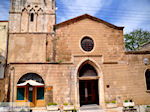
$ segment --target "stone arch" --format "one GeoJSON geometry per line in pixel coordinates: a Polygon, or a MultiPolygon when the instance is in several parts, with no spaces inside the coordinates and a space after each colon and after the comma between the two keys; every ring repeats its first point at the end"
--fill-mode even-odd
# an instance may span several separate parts
{"type": "Polygon", "coordinates": [[[23,12],[27,12],[29,11],[25,8],[22,9],[22,14],[23,12]]]}
{"type": "MultiPolygon", "coordinates": [[[[102,70],[100,66],[97,62],[97,61],[93,59],[88,57],[89,58],[85,58],[80,61],[75,69],[75,70],[74,74],[76,78],[75,79],[76,84],[75,93],[75,98],[77,98],[75,101],[76,105],[81,106],[80,95],[80,89],[79,91],[80,87],[80,83],[79,85],[80,81],[80,77],[78,77],[79,75],[79,71],[83,65],[87,64],[87,63],[94,67],[97,73],[97,77],[96,75],[95,78],[92,78],[98,80],[98,85],[99,101],[96,103],[103,107],[105,107],[104,100],[105,102],[104,93],[104,87],[103,74],[102,70]]],[[[83,80],[87,80],[85,79],[83,78],[83,80]]]]}
{"type": "Polygon", "coordinates": [[[31,8],[29,12],[29,32],[36,32],[37,30],[37,13],[35,9],[33,8],[31,8]]]}
{"type": "Polygon", "coordinates": [[[41,8],[40,7],[37,11],[38,15],[39,14],[43,13],[43,9],[41,8]]]}
{"type": "Polygon", "coordinates": [[[39,74],[35,73],[28,73],[24,74],[21,78],[20,77],[17,84],[25,82],[27,80],[34,80],[40,83],[43,83],[44,85],[44,80],[43,79],[39,74]]]}
{"type": "Polygon", "coordinates": [[[80,105],[94,104],[98,104],[99,106],[99,80],[98,73],[94,66],[96,65],[92,62],[93,61],[87,60],[81,64],[78,70],[78,77],[79,81],[78,79],[79,85],[79,97],[80,105]]]}
{"type": "Polygon", "coordinates": [[[78,74],[80,69],[83,65],[88,63],[89,64],[94,67],[99,77],[102,73],[102,72],[101,68],[98,63],[94,60],[90,58],[86,58],[86,59],[81,60],[79,64],[77,66],[75,71],[75,75],[76,73],[78,77],[80,75],[78,74]]]}
{"type": "Polygon", "coordinates": [[[39,74],[33,73],[28,73],[24,74],[21,78],[20,77],[17,83],[16,94],[16,98],[15,98],[18,102],[22,101],[20,102],[29,102],[30,106],[34,107],[40,105],[40,106],[44,106],[45,102],[45,92],[44,87],[45,89],[45,83],[43,79],[39,74]],[[41,104],[38,102],[42,102],[41,104]]]}
{"type": "Polygon", "coordinates": [[[27,32],[28,30],[28,22],[29,16],[28,11],[25,7],[23,10],[22,8],[21,21],[21,32],[27,32]]]}
{"type": "Polygon", "coordinates": [[[38,32],[42,32],[44,28],[43,25],[44,27],[44,21],[43,23],[44,18],[43,9],[41,8],[40,7],[37,11],[37,24],[38,22],[37,26],[37,30],[38,32]]]}
{"type": "Polygon", "coordinates": [[[30,11],[30,13],[35,13],[35,9],[33,8],[31,8],[30,11]]]}
{"type": "Polygon", "coordinates": [[[81,67],[80,68],[78,72],[79,74],[78,73],[79,77],[86,77],[93,76],[91,77],[96,76],[98,75],[96,70],[91,64],[87,63],[85,64],[81,67]]]}
{"type": "Polygon", "coordinates": [[[99,71],[97,66],[94,62],[90,60],[87,60],[83,62],[78,69],[78,73],[77,71],[79,77],[79,71],[85,66],[87,65],[91,68],[89,69],[93,69],[93,72],[94,70],[98,77],[98,75],[99,71]]]}

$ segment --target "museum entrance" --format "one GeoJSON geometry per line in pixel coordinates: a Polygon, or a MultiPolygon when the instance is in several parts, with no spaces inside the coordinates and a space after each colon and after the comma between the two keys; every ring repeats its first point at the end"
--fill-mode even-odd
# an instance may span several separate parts
{"type": "Polygon", "coordinates": [[[44,100],[44,87],[45,85],[43,80],[42,77],[37,74],[33,73],[28,73],[24,75],[19,79],[19,80],[17,84],[17,97],[16,101],[19,102],[27,102],[29,103],[31,107],[39,106],[43,106],[44,100]]]}
{"type": "Polygon", "coordinates": [[[84,64],[79,70],[79,91],[80,105],[83,106],[81,105],[95,104],[99,104],[99,91],[98,87],[99,88],[98,84],[99,80],[97,73],[97,72],[93,66],[87,63],[88,64],[84,64]]]}

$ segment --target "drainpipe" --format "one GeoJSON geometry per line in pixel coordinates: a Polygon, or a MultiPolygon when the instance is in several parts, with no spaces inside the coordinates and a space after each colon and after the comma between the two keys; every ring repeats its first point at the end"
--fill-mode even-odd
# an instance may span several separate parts
{"type": "Polygon", "coordinates": [[[10,68],[11,72],[11,78],[12,86],[11,84],[12,90],[12,98],[11,99],[13,103],[14,101],[14,82],[15,78],[14,80],[15,76],[14,78],[15,72],[15,68],[13,67],[10,68]]]}
{"type": "MultiPolygon", "coordinates": [[[[5,64],[4,72],[5,86],[5,95],[6,95],[4,99],[4,103],[6,101],[8,101],[8,90],[9,92],[8,88],[9,90],[10,78],[9,80],[10,74],[8,73],[9,71],[10,64],[9,66],[8,61],[8,55],[9,41],[9,21],[8,24],[6,28],[7,28],[7,32],[6,45],[6,52],[5,57],[6,55],[5,64]],[[8,84],[7,91],[6,90],[6,80],[8,84]],[[7,75],[7,76],[6,77],[6,75],[7,75]]],[[[12,3],[12,2],[11,1],[11,3],[12,3]]]]}
{"type": "Polygon", "coordinates": [[[14,67],[11,67],[10,70],[11,75],[10,73],[10,80],[11,84],[10,88],[11,86],[11,92],[10,90],[11,94],[11,100],[10,100],[12,103],[12,112],[13,110],[14,95],[14,75],[15,71],[14,67]]]}

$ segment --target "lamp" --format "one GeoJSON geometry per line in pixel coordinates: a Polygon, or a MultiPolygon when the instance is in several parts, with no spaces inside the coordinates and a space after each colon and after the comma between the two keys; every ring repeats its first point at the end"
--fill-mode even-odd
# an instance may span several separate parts
{"type": "Polygon", "coordinates": [[[33,91],[33,87],[29,87],[29,91],[33,91]]]}
{"type": "Polygon", "coordinates": [[[52,37],[55,37],[55,31],[52,31],[51,33],[52,37]]]}
{"type": "Polygon", "coordinates": [[[143,61],[145,65],[149,65],[150,63],[148,58],[144,58],[143,61]]]}

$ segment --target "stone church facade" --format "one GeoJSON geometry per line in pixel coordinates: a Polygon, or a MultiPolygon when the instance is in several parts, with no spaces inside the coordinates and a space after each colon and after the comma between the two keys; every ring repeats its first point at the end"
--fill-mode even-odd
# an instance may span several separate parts
{"type": "Polygon", "coordinates": [[[9,101],[20,102],[30,102],[30,105],[36,107],[46,106],[49,102],[54,102],[59,104],[68,103],[78,106],[89,104],[97,104],[103,108],[106,108],[106,102],[116,101],[118,106],[121,106],[124,100],[133,100],[137,104],[141,104],[146,105],[150,104],[149,82],[150,82],[146,74],[150,75],[150,65],[142,63],[144,59],[150,59],[150,50],[148,51],[125,52],[123,37],[123,27],[119,27],[111,24],[98,18],[85,14],[64,22],[57,24],[55,22],[56,15],[55,12],[55,0],[12,0],[10,9],[9,32],[8,54],[7,71],[5,76],[11,80],[6,80],[7,85],[6,87],[6,96],[8,96],[9,101]]]}
{"type": "Polygon", "coordinates": [[[6,58],[7,48],[7,44],[8,30],[8,21],[0,21],[0,102],[3,101],[4,101],[4,95],[6,94],[2,94],[5,92],[5,88],[3,87],[5,87],[4,74],[6,62],[6,58]]]}

